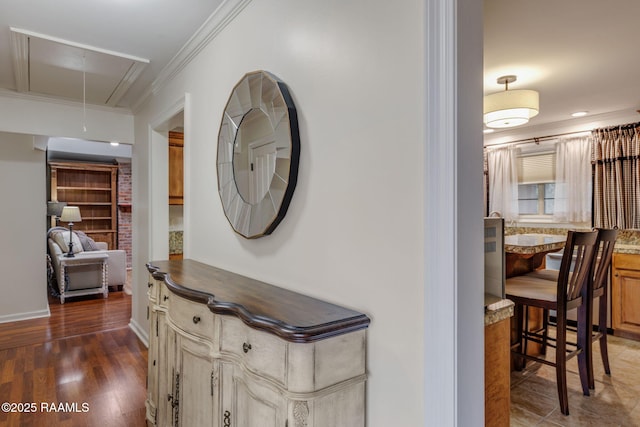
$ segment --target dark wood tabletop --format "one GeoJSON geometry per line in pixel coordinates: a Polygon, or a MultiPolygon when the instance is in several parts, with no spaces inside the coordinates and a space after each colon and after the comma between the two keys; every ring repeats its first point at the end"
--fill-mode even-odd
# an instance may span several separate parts
{"type": "Polygon", "coordinates": [[[156,280],[162,280],[171,292],[196,302],[206,304],[212,312],[237,316],[249,326],[270,332],[290,342],[308,343],[358,330],[367,328],[370,322],[369,318],[362,313],[263,282],[192,260],[154,261],[147,264],[147,268],[156,280]]]}

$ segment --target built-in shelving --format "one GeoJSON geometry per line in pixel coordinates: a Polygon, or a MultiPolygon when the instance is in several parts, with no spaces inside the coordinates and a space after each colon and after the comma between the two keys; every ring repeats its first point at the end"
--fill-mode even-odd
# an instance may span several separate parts
{"type": "MultiPolygon", "coordinates": [[[[108,243],[109,249],[115,249],[117,245],[117,165],[73,162],[49,162],[50,171],[51,199],[67,203],[67,205],[80,207],[82,221],[74,224],[74,229],[83,231],[95,240],[108,243]]],[[[51,225],[56,225],[54,219],[51,225]]],[[[63,222],[61,225],[66,226],[63,222]]]]}

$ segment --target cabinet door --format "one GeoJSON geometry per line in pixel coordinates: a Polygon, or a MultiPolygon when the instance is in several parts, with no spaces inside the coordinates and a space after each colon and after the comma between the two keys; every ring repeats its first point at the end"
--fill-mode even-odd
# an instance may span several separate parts
{"type": "Polygon", "coordinates": [[[185,427],[218,426],[214,421],[214,397],[217,393],[213,360],[211,354],[211,346],[196,338],[182,333],[177,333],[176,371],[178,376],[174,388],[174,399],[178,399],[178,404],[174,411],[174,418],[178,419],[177,426],[185,427]]]}
{"type": "Polygon", "coordinates": [[[169,148],[169,204],[183,204],[183,147],[170,145],[169,148]]]}
{"type": "MultiPolygon", "coordinates": [[[[640,339],[640,270],[614,269],[613,273],[612,290],[612,324],[615,335],[621,336],[633,339],[640,339]]],[[[640,269],[640,265],[636,266],[640,269]]]]}
{"type": "Polygon", "coordinates": [[[157,312],[154,310],[149,308],[149,323],[150,327],[149,336],[148,359],[147,388],[146,415],[147,420],[154,425],[156,424],[158,403],[159,402],[158,395],[158,341],[155,330],[157,323],[157,312]]]}
{"type": "Polygon", "coordinates": [[[221,375],[220,381],[221,399],[221,405],[219,413],[220,425],[224,427],[284,427],[287,422],[287,400],[275,389],[251,379],[240,367],[230,363],[223,362],[220,369],[221,375]]]}
{"type": "Polygon", "coordinates": [[[176,369],[175,371],[176,333],[168,326],[166,318],[166,312],[158,310],[157,315],[156,331],[157,335],[157,348],[158,360],[157,365],[158,375],[157,386],[158,390],[157,411],[157,426],[173,426],[174,422],[172,409],[174,404],[173,397],[175,385],[176,369]]]}

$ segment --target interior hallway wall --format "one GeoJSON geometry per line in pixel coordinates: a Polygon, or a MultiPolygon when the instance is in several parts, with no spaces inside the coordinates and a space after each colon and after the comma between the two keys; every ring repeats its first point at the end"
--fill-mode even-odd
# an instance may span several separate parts
{"type": "Polygon", "coordinates": [[[0,269],[3,273],[2,296],[0,300],[0,322],[19,320],[35,317],[43,317],[49,314],[47,298],[46,261],[46,184],[45,152],[34,148],[34,136],[0,132],[0,197],[3,201],[3,221],[0,221],[0,239],[3,243],[0,252],[0,269]]]}
{"type": "MultiPolygon", "coordinates": [[[[191,103],[185,107],[185,258],[190,258],[367,313],[372,321],[368,336],[367,420],[369,426],[397,425],[418,426],[423,424],[423,308],[424,281],[423,262],[424,38],[424,2],[419,0],[391,3],[379,0],[306,2],[288,1],[252,1],[193,60],[136,115],[136,144],[134,148],[134,266],[144,265],[154,251],[150,225],[166,204],[166,183],[153,178],[157,169],[166,167],[158,156],[167,148],[153,144],[150,126],[188,92],[191,103]],[[297,186],[287,215],[271,236],[246,241],[232,230],[224,214],[217,191],[216,154],[218,128],[230,91],[246,72],[265,69],[283,80],[288,86],[298,110],[301,138],[301,159],[297,186]]],[[[138,271],[134,294],[138,294],[133,321],[146,329],[146,276],[138,271]]]]}

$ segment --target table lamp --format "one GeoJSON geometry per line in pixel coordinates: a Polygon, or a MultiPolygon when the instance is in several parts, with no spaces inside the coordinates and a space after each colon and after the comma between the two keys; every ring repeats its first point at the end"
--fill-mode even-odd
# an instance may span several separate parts
{"type": "Polygon", "coordinates": [[[62,210],[67,204],[66,202],[61,202],[57,201],[53,200],[55,201],[48,201],[47,204],[47,216],[49,217],[53,217],[55,220],[55,224],[57,227],[59,221],[62,210]]]}
{"type": "Polygon", "coordinates": [[[81,217],[79,207],[73,206],[66,206],[62,208],[62,213],[60,219],[61,222],[68,222],[70,233],[69,249],[65,257],[74,257],[73,248],[73,241],[72,236],[73,222],[81,222],[81,217]]]}

